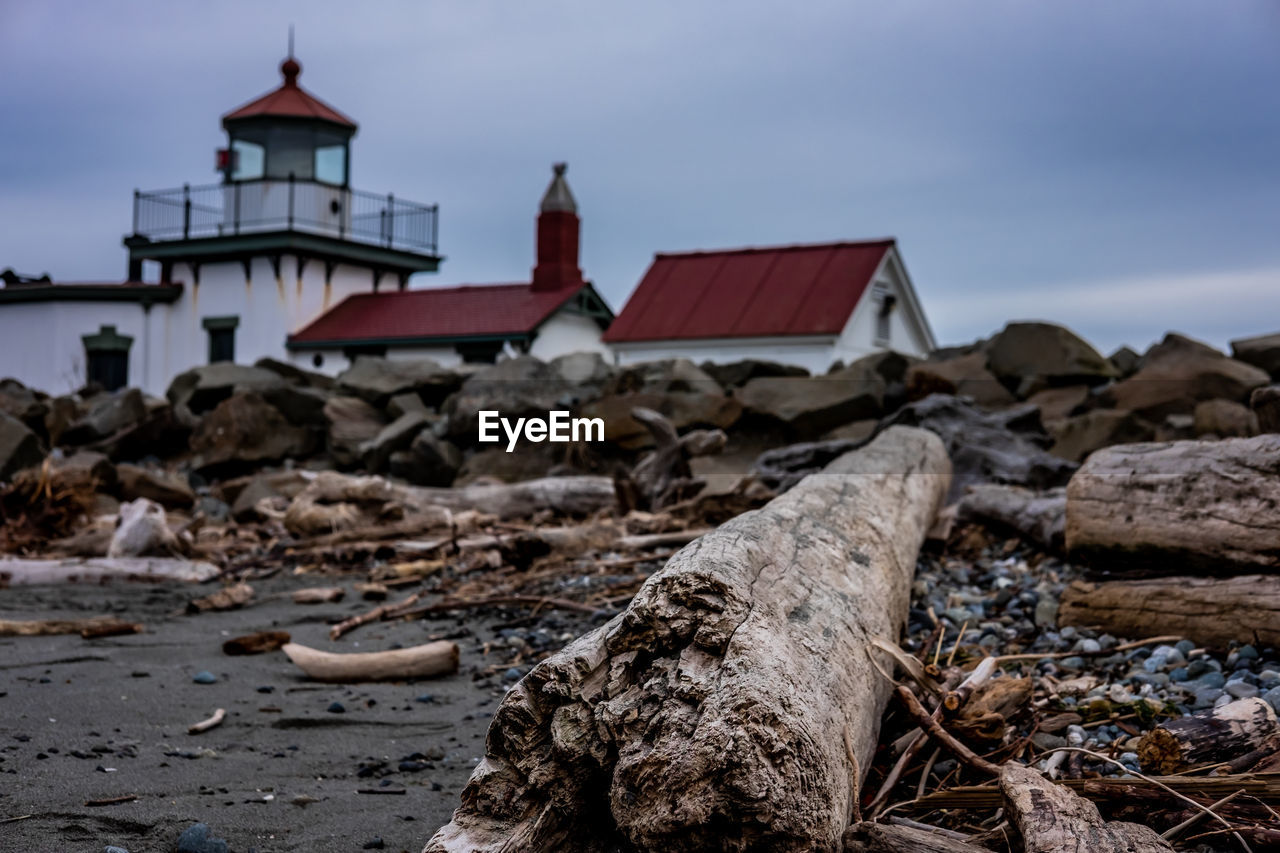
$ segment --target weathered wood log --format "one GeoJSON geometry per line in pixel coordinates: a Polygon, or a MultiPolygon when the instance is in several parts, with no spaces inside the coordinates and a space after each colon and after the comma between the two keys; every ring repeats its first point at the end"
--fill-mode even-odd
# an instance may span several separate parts
{"type": "Polygon", "coordinates": [[[976,520],[995,523],[1014,532],[1047,550],[1058,552],[1062,551],[1065,522],[1066,498],[1065,489],[1059,488],[1038,492],[1021,487],[998,484],[979,484],[971,487],[958,504],[958,519],[965,521],[976,520]]]}
{"type": "Polygon", "coordinates": [[[1157,624],[1160,629],[1215,648],[1225,648],[1232,642],[1255,643],[1261,646],[1280,645],[1280,575],[1242,575],[1222,578],[1183,577],[1148,578],[1099,582],[1073,581],[1062,593],[1057,620],[1061,626],[1094,627],[1116,636],[1138,636],[1157,624]]]}
{"type": "Polygon", "coordinates": [[[1139,742],[1138,756],[1144,770],[1169,775],[1197,766],[1226,762],[1255,750],[1280,731],[1275,712],[1268,701],[1256,697],[1238,700],[1184,717],[1164,722],[1147,732],[1139,742]]]}
{"type": "Polygon", "coordinates": [[[216,576],[219,570],[212,563],[171,558],[136,557],[132,558],[98,558],[34,559],[6,558],[0,559],[0,587],[33,584],[48,584],[68,582],[95,583],[108,580],[171,581],[204,582],[216,576]]]}
{"type": "Polygon", "coordinates": [[[285,644],[282,648],[286,655],[310,677],[319,681],[334,683],[348,683],[437,677],[456,672],[459,664],[459,650],[456,643],[445,640],[422,645],[379,652],[344,654],[329,653],[294,643],[285,644]]]}
{"type": "MultiPolygon", "coordinates": [[[[1250,798],[1271,806],[1280,806],[1280,772],[1259,772],[1219,776],[1175,776],[1153,777],[1149,780],[1127,777],[1108,777],[1092,779],[1064,779],[1055,783],[1091,800],[1113,804],[1131,801],[1140,795],[1170,799],[1168,792],[1157,786],[1157,782],[1179,793],[1207,804],[1242,788],[1250,798]]],[[[922,813],[940,809],[992,809],[1000,807],[1003,802],[998,784],[957,787],[935,792],[903,805],[898,809],[922,813]]]]}
{"type": "Polygon", "coordinates": [[[621,474],[615,478],[615,490],[623,509],[658,510],[694,496],[705,487],[705,481],[694,476],[688,460],[695,457],[720,453],[728,439],[722,430],[694,430],[681,437],[672,422],[660,413],[646,407],[634,407],[630,416],[646,428],[654,439],[655,449],[644,457],[628,474],[621,474]]]}
{"type": "Polygon", "coordinates": [[[913,827],[862,822],[849,827],[844,836],[844,853],[982,853],[990,848],[952,838],[941,833],[913,827]]]}
{"type": "Polygon", "coordinates": [[[1155,574],[1199,574],[1274,571],[1280,563],[1280,435],[1271,434],[1248,438],[1121,445],[1094,452],[1067,487],[1066,545],[1072,560],[1115,571],[1143,571],[1155,574]]]}
{"type": "Polygon", "coordinates": [[[625,611],[536,667],[504,699],[489,730],[485,756],[463,793],[462,805],[425,848],[431,853],[450,851],[553,850],[577,853],[622,847],[644,851],[741,850],[836,851],[857,801],[862,769],[869,767],[890,685],[871,664],[866,651],[871,637],[895,640],[904,621],[918,548],[949,485],[950,465],[940,440],[923,430],[892,428],[861,451],[844,456],[759,510],[739,516],[683,549],[646,582],[625,611]]]}
{"type": "Polygon", "coordinates": [[[1138,824],[1104,821],[1093,803],[1046,779],[1038,772],[1022,765],[1010,763],[1002,768],[1000,784],[1010,819],[1022,836],[1024,853],[1173,853],[1173,848],[1152,829],[1138,824]]]}
{"type": "Polygon", "coordinates": [[[71,634],[78,634],[87,639],[143,632],[144,628],[142,624],[122,621],[109,616],[84,619],[58,620],[0,620],[0,636],[47,636],[71,634]]]}
{"type": "Polygon", "coordinates": [[[315,604],[340,602],[345,596],[345,589],[341,587],[309,587],[296,590],[291,594],[293,602],[299,604],[315,604]]]}
{"type": "Polygon", "coordinates": [[[531,516],[544,509],[566,516],[585,516],[617,505],[611,478],[598,476],[552,477],[511,484],[475,484],[457,488],[443,488],[404,486],[376,476],[357,476],[323,471],[294,498],[285,514],[284,524],[290,531],[300,535],[313,535],[373,526],[413,515],[426,517],[416,528],[420,531],[434,526],[447,529],[452,526],[452,512],[479,511],[505,519],[531,516]]]}

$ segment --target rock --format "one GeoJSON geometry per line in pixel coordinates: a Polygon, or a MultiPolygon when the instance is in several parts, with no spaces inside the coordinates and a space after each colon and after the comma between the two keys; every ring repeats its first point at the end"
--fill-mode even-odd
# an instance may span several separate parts
{"type": "Polygon", "coordinates": [[[321,373],[305,370],[287,362],[283,362],[265,356],[254,363],[254,367],[274,372],[292,384],[327,390],[335,388],[336,380],[332,377],[321,373]]]}
{"type": "Polygon", "coordinates": [[[637,407],[649,408],[662,413],[679,432],[692,428],[712,428],[727,429],[739,420],[744,408],[738,399],[718,393],[683,392],[629,392],[605,396],[582,406],[578,414],[582,417],[601,418],[604,422],[604,439],[627,449],[636,449],[653,445],[652,433],[631,417],[632,410],[637,407]]]}
{"type": "Polygon", "coordinates": [[[45,432],[49,405],[43,394],[28,388],[13,378],[0,379],[0,412],[15,418],[39,435],[45,432]]]}
{"type": "Polygon", "coordinates": [[[108,558],[147,556],[169,556],[183,551],[178,538],[168,529],[166,511],[159,504],[144,498],[120,504],[118,524],[110,539],[107,552],[108,558]]]}
{"type": "Polygon", "coordinates": [[[1043,388],[1077,384],[1098,385],[1118,376],[1116,368],[1085,341],[1066,328],[1055,324],[1036,322],[1016,322],[1009,324],[989,342],[986,349],[988,369],[1010,390],[1022,399],[1043,388]]]}
{"type": "Polygon", "coordinates": [[[408,450],[392,454],[390,458],[390,474],[417,485],[444,487],[452,485],[463,460],[461,451],[448,441],[438,438],[429,430],[422,430],[414,438],[408,450]]]}
{"type": "Polygon", "coordinates": [[[599,352],[577,352],[556,357],[549,362],[552,372],[559,378],[571,385],[593,389],[601,389],[617,375],[617,368],[607,362],[599,352]]]}
{"type": "Polygon", "coordinates": [[[1142,356],[1128,346],[1122,346],[1110,355],[1108,359],[1116,370],[1120,378],[1126,378],[1140,369],[1142,362],[1142,356]]]}
{"type": "Polygon", "coordinates": [[[877,417],[881,414],[888,383],[878,368],[877,362],[864,359],[836,373],[821,377],[764,377],[751,380],[734,394],[749,414],[783,423],[795,437],[803,439],[814,438],[835,427],[857,420],[877,417]]]}
{"type": "Polygon", "coordinates": [[[1103,392],[1101,398],[1104,404],[1119,410],[1133,412],[1155,423],[1170,414],[1192,414],[1197,403],[1204,400],[1221,399],[1244,402],[1253,388],[1267,384],[1269,378],[1264,371],[1240,361],[1229,358],[1208,346],[1172,332],[1145,355],[1142,368],[1132,376],[1115,384],[1103,392]]]}
{"type": "Polygon", "coordinates": [[[192,681],[197,684],[208,685],[216,683],[217,679],[215,675],[208,671],[200,671],[193,676],[192,681]]]}
{"type": "Polygon", "coordinates": [[[260,501],[277,497],[284,499],[287,497],[273,485],[271,479],[267,477],[258,476],[252,478],[238,493],[230,507],[230,516],[235,520],[242,523],[256,521],[261,517],[257,508],[260,501]]]}
{"type": "Polygon", "coordinates": [[[1194,412],[1194,431],[1196,436],[1214,435],[1220,437],[1249,437],[1259,433],[1259,423],[1257,417],[1248,407],[1231,400],[1215,399],[1202,401],[1196,405],[1194,412]]]}
{"type": "Polygon", "coordinates": [[[1040,410],[1041,420],[1047,426],[1053,422],[1060,421],[1080,412],[1081,408],[1089,398],[1090,388],[1086,385],[1072,385],[1046,389],[1035,393],[1027,398],[1027,403],[1036,406],[1040,410]]]}
{"type": "Polygon", "coordinates": [[[978,520],[993,522],[1018,534],[1047,550],[1062,553],[1064,545],[1066,502],[1066,488],[1057,488],[1038,493],[1021,487],[996,484],[980,484],[974,486],[960,499],[957,517],[962,520],[978,520]]]}
{"type": "Polygon", "coordinates": [[[986,355],[981,352],[972,352],[943,360],[932,360],[913,365],[907,371],[905,379],[907,399],[913,401],[922,399],[934,393],[971,397],[978,406],[996,408],[1012,405],[1018,401],[986,367],[986,355]]]}
{"type": "Polygon", "coordinates": [[[204,417],[191,439],[191,449],[196,455],[195,466],[197,470],[205,471],[218,469],[225,470],[310,455],[318,448],[313,431],[290,424],[281,413],[255,392],[240,392],[226,399],[204,417]]]}
{"type": "Polygon", "coordinates": [[[960,398],[936,394],[903,407],[882,423],[882,428],[895,424],[922,427],[936,433],[946,444],[953,466],[953,483],[948,502],[956,501],[970,485],[988,482],[1025,486],[1032,489],[1041,490],[1065,485],[1078,466],[1043,450],[1048,441],[1040,423],[1038,408],[1026,405],[1003,412],[984,412],[960,398]]]}
{"type": "Polygon", "coordinates": [[[1257,419],[1260,432],[1271,433],[1280,432],[1280,385],[1271,385],[1258,388],[1253,391],[1250,398],[1250,407],[1257,419]]]}
{"type": "Polygon", "coordinates": [[[326,709],[327,712],[336,714],[341,713],[345,713],[345,707],[340,702],[334,701],[326,709]]]}
{"type": "Polygon", "coordinates": [[[56,454],[50,457],[50,472],[55,488],[63,488],[85,493],[101,491],[115,492],[118,481],[117,469],[104,454],[95,451],[81,450],[69,456],[60,457],[56,454]]]}
{"type": "Polygon", "coordinates": [[[156,502],[168,508],[189,508],[195,500],[195,493],[184,480],[162,472],[155,472],[137,465],[123,463],[116,468],[118,480],[118,494],[122,500],[134,500],[138,498],[145,498],[156,502]]]}
{"type": "Polygon", "coordinates": [[[563,455],[563,451],[545,444],[523,447],[520,452],[507,453],[505,448],[491,447],[475,452],[464,461],[457,472],[454,485],[462,486],[480,479],[494,479],[508,484],[546,477],[563,455]]]}
{"type": "Polygon", "coordinates": [[[87,408],[82,400],[76,395],[65,395],[49,399],[46,403],[46,410],[43,433],[47,436],[49,446],[57,446],[60,442],[63,433],[87,412],[87,408]]]}
{"type": "Polygon", "coordinates": [[[1102,409],[1098,409],[1051,424],[1050,431],[1055,439],[1050,451],[1055,455],[1073,462],[1082,462],[1091,452],[1110,445],[1150,441],[1154,436],[1154,427],[1133,413],[1102,409]]]}
{"type": "Polygon", "coordinates": [[[5,481],[18,470],[41,463],[44,457],[44,451],[37,435],[19,420],[4,412],[0,412],[0,481],[5,481]]]}
{"type": "Polygon", "coordinates": [[[1280,380],[1280,332],[1231,341],[1232,356],[1238,360],[1256,367],[1268,373],[1273,380],[1280,380]]]}
{"type": "Polygon", "coordinates": [[[431,411],[416,393],[406,392],[392,396],[388,401],[385,410],[387,415],[394,419],[409,413],[420,413],[425,414],[431,411]]]}
{"type": "Polygon", "coordinates": [[[325,404],[332,395],[329,391],[318,388],[289,384],[273,388],[264,389],[261,393],[264,400],[281,412],[291,424],[322,430],[325,424],[323,413],[325,404]]]}
{"type": "Polygon", "coordinates": [[[681,392],[695,392],[714,395],[723,394],[724,390],[716,380],[688,359],[676,358],[637,363],[621,369],[613,381],[605,390],[607,394],[623,394],[631,392],[651,392],[658,393],[681,392]]]}
{"type": "Polygon", "coordinates": [[[381,408],[395,395],[414,392],[429,406],[438,406],[447,396],[458,388],[462,381],[461,375],[429,359],[405,360],[389,360],[384,358],[361,356],[346,370],[337,376],[337,386],[340,393],[357,397],[374,406],[381,408]]]}
{"type": "Polygon", "coordinates": [[[1155,433],[1155,441],[1160,442],[1191,440],[1196,437],[1194,428],[1195,420],[1193,414],[1168,414],[1156,428],[1155,433]]]}
{"type": "Polygon", "coordinates": [[[263,368],[240,365],[230,362],[217,362],[191,369],[175,377],[166,392],[166,397],[179,413],[179,419],[183,420],[190,415],[200,415],[211,410],[235,393],[246,391],[262,392],[285,385],[287,381],[277,373],[263,368]]]}
{"type": "Polygon", "coordinates": [[[570,393],[572,387],[557,375],[547,364],[530,356],[520,356],[483,369],[467,378],[457,393],[448,399],[443,409],[448,417],[447,436],[467,446],[478,443],[478,411],[483,410],[499,411],[503,417],[513,420],[522,417],[546,417],[551,410],[568,410],[569,404],[561,399],[570,393]]]}
{"type": "Polygon", "coordinates": [[[809,375],[809,371],[801,367],[754,359],[747,359],[723,364],[704,362],[700,369],[725,389],[737,388],[758,377],[804,377],[809,375]]]}
{"type": "Polygon", "coordinates": [[[134,388],[128,388],[109,394],[99,395],[91,400],[88,412],[64,431],[60,439],[63,443],[71,445],[82,445],[112,436],[141,422],[148,415],[148,409],[141,390],[134,388]]]}
{"type": "Polygon", "coordinates": [[[323,412],[327,427],[327,449],[337,466],[348,468],[356,466],[361,458],[360,448],[367,442],[376,438],[385,425],[382,414],[371,405],[356,397],[338,396],[326,401],[323,412]]]}
{"type": "Polygon", "coordinates": [[[104,849],[103,853],[129,853],[129,851],[123,848],[117,846],[111,845],[107,845],[104,849]]]}
{"type": "Polygon", "coordinates": [[[840,440],[863,441],[870,438],[874,434],[879,423],[877,419],[865,419],[844,424],[829,431],[821,437],[821,441],[835,441],[840,440]]]}
{"type": "Polygon", "coordinates": [[[173,406],[162,400],[146,398],[147,414],[138,422],[106,438],[93,442],[85,447],[104,453],[113,461],[128,461],[151,457],[166,457],[186,452],[189,448],[190,429],[178,421],[173,406]]]}
{"type": "Polygon", "coordinates": [[[190,827],[182,833],[177,842],[177,853],[229,853],[228,845],[224,840],[213,837],[210,829],[205,823],[197,823],[190,827]]]}
{"type": "Polygon", "coordinates": [[[422,412],[409,412],[400,416],[380,430],[375,437],[360,445],[358,449],[366,470],[372,473],[378,473],[386,470],[391,454],[396,451],[406,449],[418,434],[430,425],[428,415],[422,412]]]}

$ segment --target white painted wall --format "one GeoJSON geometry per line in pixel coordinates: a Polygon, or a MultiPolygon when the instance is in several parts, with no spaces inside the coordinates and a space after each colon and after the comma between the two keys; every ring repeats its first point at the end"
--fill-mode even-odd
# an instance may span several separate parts
{"type": "Polygon", "coordinates": [[[546,362],[559,356],[579,352],[595,352],[611,358],[609,347],[601,341],[602,331],[595,321],[588,317],[572,313],[562,309],[554,314],[540,326],[528,353],[546,362]]]}

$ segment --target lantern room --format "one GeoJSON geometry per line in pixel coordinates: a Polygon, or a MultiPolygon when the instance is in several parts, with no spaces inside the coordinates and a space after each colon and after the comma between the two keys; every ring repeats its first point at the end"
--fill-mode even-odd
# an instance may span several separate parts
{"type": "Polygon", "coordinates": [[[350,182],[350,142],[358,126],[350,119],[300,87],[301,64],[291,55],[280,66],[283,82],[279,88],[225,115],[222,124],[229,137],[228,147],[219,152],[218,165],[225,183],[265,180],[283,180],[312,181],[333,186],[348,187],[350,182]]]}

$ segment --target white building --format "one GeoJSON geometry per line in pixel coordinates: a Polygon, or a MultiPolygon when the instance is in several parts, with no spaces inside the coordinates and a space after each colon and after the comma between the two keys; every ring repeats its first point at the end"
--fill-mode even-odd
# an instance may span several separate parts
{"type": "Polygon", "coordinates": [[[848,362],[886,348],[913,356],[924,356],[937,346],[894,239],[664,254],[659,254],[603,338],[622,365],[677,356],[720,364],[745,359],[759,359],[804,367],[812,373],[825,373],[836,361],[848,362]]]}
{"type": "Polygon", "coordinates": [[[538,263],[533,283],[503,290],[479,289],[458,303],[457,288],[408,291],[409,276],[439,269],[437,207],[358,191],[350,186],[350,145],[357,124],[298,86],[301,65],[291,57],[282,62],[280,87],[222,117],[229,145],[219,153],[220,184],[135,193],[132,234],[125,238],[129,273],[126,282],[61,284],[4,272],[0,295],[0,374],[53,394],[66,393],[94,380],[109,389],[130,385],[161,396],[174,376],[195,366],[224,359],[248,364],[264,357],[287,359],[331,374],[343,370],[355,354],[381,351],[393,356],[430,355],[443,361],[492,360],[502,348],[524,349],[545,358],[576,350],[601,349],[600,334],[613,315],[577,269],[578,217],[561,168],[547,193],[538,227],[538,263]],[[347,305],[402,321],[413,316],[410,304],[460,334],[359,337],[368,327],[333,308],[347,305]],[[159,266],[159,284],[142,281],[144,262],[159,266]],[[294,334],[310,328],[326,329],[325,341],[294,334]]]}

